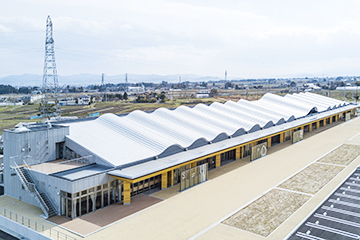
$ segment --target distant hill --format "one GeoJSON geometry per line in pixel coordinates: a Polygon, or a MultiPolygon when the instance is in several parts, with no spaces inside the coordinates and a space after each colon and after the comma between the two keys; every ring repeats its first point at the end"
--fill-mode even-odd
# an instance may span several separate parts
{"type": "MultiPolygon", "coordinates": [[[[131,83],[146,82],[161,83],[162,81],[171,82],[179,82],[179,76],[181,76],[181,81],[183,82],[187,81],[194,82],[198,82],[217,81],[222,79],[216,77],[206,76],[202,76],[190,74],[180,75],[150,75],[128,74],[128,82],[131,83]]],[[[59,86],[69,85],[73,85],[86,86],[92,84],[101,84],[101,74],[80,74],[76,75],[64,76],[58,75],[59,86]]],[[[0,84],[10,85],[15,86],[42,86],[42,75],[30,74],[24,74],[22,75],[12,75],[0,78],[0,84]]],[[[125,82],[125,74],[120,75],[110,76],[105,75],[105,83],[112,83],[116,84],[125,82]]]]}

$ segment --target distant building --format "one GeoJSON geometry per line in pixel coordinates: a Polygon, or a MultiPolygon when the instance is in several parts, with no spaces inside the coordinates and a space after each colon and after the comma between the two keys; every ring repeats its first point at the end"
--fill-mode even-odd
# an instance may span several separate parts
{"type": "Polygon", "coordinates": [[[145,92],[145,87],[142,83],[141,86],[133,87],[128,87],[128,94],[140,94],[145,92]]]}
{"type": "Polygon", "coordinates": [[[86,95],[82,96],[81,96],[77,98],[77,104],[80,105],[89,105],[90,101],[90,96],[84,96],[86,95]]]}
{"type": "Polygon", "coordinates": [[[196,94],[196,98],[208,98],[210,95],[210,89],[200,89],[196,94]]]}
{"type": "Polygon", "coordinates": [[[318,86],[313,83],[309,83],[305,85],[306,89],[305,87],[305,92],[317,91],[321,90],[321,87],[318,86]]]}

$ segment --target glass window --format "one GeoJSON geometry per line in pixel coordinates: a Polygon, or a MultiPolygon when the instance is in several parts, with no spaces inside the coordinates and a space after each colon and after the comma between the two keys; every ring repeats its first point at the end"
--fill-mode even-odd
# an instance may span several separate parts
{"type": "Polygon", "coordinates": [[[115,202],[115,193],[114,195],[115,190],[116,189],[112,188],[110,190],[110,204],[116,203],[115,202]]]}
{"type": "Polygon", "coordinates": [[[74,211],[75,214],[74,217],[79,217],[80,215],[80,203],[79,199],[75,199],[77,200],[73,200],[75,201],[75,206],[74,204],[75,209],[75,213],[74,211]]]}
{"type": "Polygon", "coordinates": [[[72,218],[72,200],[69,200],[68,198],[67,203],[67,216],[68,218],[72,218]]]}
{"type": "Polygon", "coordinates": [[[97,191],[100,190],[101,190],[101,185],[99,186],[97,186],[97,191]]]}
{"type": "Polygon", "coordinates": [[[87,196],[83,197],[81,199],[81,215],[83,215],[87,213],[87,196]]]}
{"type": "Polygon", "coordinates": [[[106,189],[104,188],[108,188],[108,183],[104,183],[106,184],[103,184],[103,188],[106,189]]]}
{"type": "Polygon", "coordinates": [[[95,210],[95,204],[94,206],[95,202],[94,204],[95,200],[95,196],[94,194],[90,194],[89,196],[88,207],[88,212],[91,212],[95,210]]]}
{"type": "Polygon", "coordinates": [[[95,205],[96,209],[96,210],[102,208],[102,194],[101,192],[97,192],[96,197],[96,207],[95,205]]]}
{"type": "Polygon", "coordinates": [[[85,190],[81,192],[81,195],[86,195],[87,194],[87,190],[85,190]]]}
{"type": "Polygon", "coordinates": [[[103,192],[104,200],[103,205],[104,207],[109,205],[108,201],[109,203],[109,197],[108,190],[106,190],[103,192]]]}
{"type": "Polygon", "coordinates": [[[89,191],[90,193],[94,192],[94,188],[90,188],[89,191]]]}

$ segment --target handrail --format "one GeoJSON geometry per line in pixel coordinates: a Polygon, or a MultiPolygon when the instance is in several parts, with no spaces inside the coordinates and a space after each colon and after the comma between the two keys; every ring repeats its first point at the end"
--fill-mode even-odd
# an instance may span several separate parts
{"type": "Polygon", "coordinates": [[[19,167],[16,162],[14,162],[15,166],[14,169],[18,175],[22,183],[28,192],[35,194],[35,195],[40,202],[40,206],[46,215],[48,215],[49,209],[39,193],[36,188],[35,184],[28,182],[22,172],[21,172],[19,167]],[[29,187],[29,186],[32,186],[32,192],[29,187]]]}
{"type": "Polygon", "coordinates": [[[29,185],[32,185],[34,190],[35,195],[37,196],[41,203],[45,208],[47,213],[49,212],[49,209],[44,200],[41,196],[39,192],[37,191],[36,186],[34,183],[29,183],[29,185]]]}
{"type": "MultiPolygon", "coordinates": [[[[28,168],[28,173],[29,173],[32,180],[33,181],[36,188],[39,188],[39,190],[45,193],[48,198],[50,202],[50,203],[54,209],[54,210],[57,214],[57,206],[51,196],[48,192],[45,187],[43,188],[41,188],[39,182],[34,176],[32,172],[30,167],[25,160],[23,160],[24,166],[27,170],[28,168]]],[[[47,207],[48,211],[50,210],[47,207]]],[[[42,197],[41,198],[42,200],[42,197]]]]}
{"type": "Polygon", "coordinates": [[[15,166],[15,167],[12,168],[15,170],[19,177],[22,183],[27,190],[30,191],[27,184],[26,179],[22,173],[19,169],[19,166],[15,163],[17,162],[14,162],[15,166]]]}
{"type": "Polygon", "coordinates": [[[17,213],[5,208],[0,206],[0,215],[31,229],[43,235],[51,238],[55,240],[61,240],[65,239],[70,240],[77,240],[77,239],[57,230],[55,230],[50,227],[17,213]]]}
{"type": "Polygon", "coordinates": [[[58,164],[65,164],[71,162],[76,162],[80,161],[78,162],[83,163],[82,161],[84,158],[84,163],[89,164],[90,164],[90,160],[87,159],[92,157],[92,155],[88,155],[88,156],[79,157],[79,158],[72,159],[65,161],[57,163],[58,164]]]}

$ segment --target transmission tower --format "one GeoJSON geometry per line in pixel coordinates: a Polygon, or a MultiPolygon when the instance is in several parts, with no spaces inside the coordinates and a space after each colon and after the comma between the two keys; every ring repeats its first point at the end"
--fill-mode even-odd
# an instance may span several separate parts
{"type": "Polygon", "coordinates": [[[58,120],[61,116],[61,111],[58,99],[58,79],[55,58],[54,48],[53,31],[53,27],[52,22],[50,16],[47,17],[46,30],[45,53],[44,64],[42,93],[44,96],[42,100],[41,112],[43,117],[43,122],[50,117],[53,116],[58,120]]]}
{"type": "Polygon", "coordinates": [[[128,92],[129,91],[128,87],[128,83],[127,72],[125,75],[125,89],[124,87],[125,92],[128,92]]]}
{"type": "Polygon", "coordinates": [[[102,81],[101,85],[102,97],[102,101],[106,101],[107,102],[106,88],[104,80],[104,73],[102,73],[102,81]]]}

